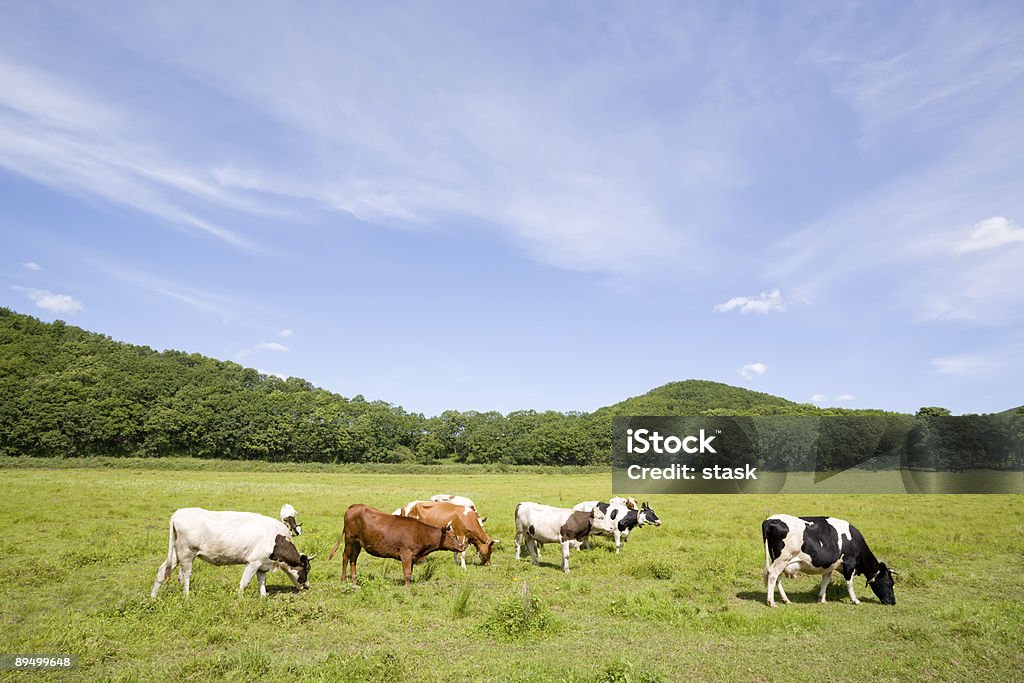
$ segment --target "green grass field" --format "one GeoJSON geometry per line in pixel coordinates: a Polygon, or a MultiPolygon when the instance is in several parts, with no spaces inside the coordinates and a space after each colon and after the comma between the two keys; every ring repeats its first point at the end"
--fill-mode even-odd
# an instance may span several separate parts
{"type": "MultiPolygon", "coordinates": [[[[572,554],[570,576],[561,574],[557,546],[546,546],[541,568],[512,556],[513,508],[521,499],[566,506],[611,494],[608,474],[399,474],[131,469],[7,469],[0,469],[5,495],[0,506],[0,602],[5,652],[70,653],[79,655],[78,671],[44,676],[93,680],[566,680],[581,681],[772,680],[1021,680],[1024,615],[1024,500],[1019,496],[802,495],[658,496],[649,500],[665,524],[636,530],[619,557],[604,538],[592,550],[572,554]],[[304,527],[297,544],[304,553],[316,553],[309,592],[297,592],[279,571],[268,576],[269,598],[259,599],[255,580],[242,600],[235,595],[242,568],[195,563],[191,599],[185,602],[175,579],[168,582],[156,601],[147,598],[156,570],[166,555],[168,517],[179,506],[250,510],[274,516],[284,501],[297,506],[304,527]],[[347,506],[360,501],[388,511],[411,499],[448,491],[470,495],[487,517],[488,532],[502,540],[491,567],[481,567],[472,551],[467,572],[454,567],[449,554],[437,553],[415,568],[412,589],[403,588],[399,562],[360,556],[361,587],[353,590],[340,584],[340,553],[327,563],[347,506]],[[765,605],[760,520],[775,512],[829,514],[847,519],[860,528],[876,554],[899,572],[896,607],[882,607],[858,577],[859,607],[849,605],[843,582],[834,580],[827,605],[816,604],[816,577],[786,583],[794,604],[772,610],[765,605]]],[[[21,681],[21,671],[0,674],[21,681]]]]}

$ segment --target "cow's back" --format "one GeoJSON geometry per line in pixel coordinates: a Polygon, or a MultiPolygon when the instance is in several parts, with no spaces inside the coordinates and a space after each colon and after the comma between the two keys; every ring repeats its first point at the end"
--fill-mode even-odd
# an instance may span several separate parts
{"type": "Polygon", "coordinates": [[[363,504],[356,504],[347,509],[345,515],[345,537],[354,539],[371,555],[393,558],[398,557],[403,549],[418,549],[438,544],[440,534],[438,529],[412,517],[391,515],[363,504]]]}
{"type": "Polygon", "coordinates": [[[443,501],[420,501],[408,511],[407,516],[414,518],[435,527],[442,527],[451,522],[453,531],[460,536],[472,538],[480,542],[487,542],[488,538],[481,525],[477,513],[460,504],[443,501]]]}
{"type": "Polygon", "coordinates": [[[560,542],[561,528],[576,510],[561,508],[529,502],[523,502],[516,507],[516,524],[517,532],[522,532],[543,543],[554,542],[560,542]]]}
{"type": "Polygon", "coordinates": [[[213,511],[200,508],[183,508],[172,513],[171,522],[178,547],[188,548],[204,559],[214,564],[234,564],[263,553],[269,554],[273,551],[274,541],[277,535],[291,536],[287,526],[278,520],[256,513],[232,511],[213,511]]]}

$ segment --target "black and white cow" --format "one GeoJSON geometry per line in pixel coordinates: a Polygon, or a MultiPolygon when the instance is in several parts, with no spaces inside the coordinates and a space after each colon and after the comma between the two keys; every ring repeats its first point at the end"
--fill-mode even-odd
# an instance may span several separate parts
{"type": "Polygon", "coordinates": [[[246,565],[238,588],[240,595],[255,576],[258,580],[261,597],[266,597],[266,573],[280,568],[298,588],[307,589],[311,561],[314,557],[299,553],[291,539],[291,530],[282,522],[256,513],[227,511],[211,511],[199,508],[183,508],[174,512],[170,520],[167,558],[158,569],[150,596],[155,598],[163,583],[169,578],[174,567],[180,565],[179,578],[182,583],[184,596],[188,597],[193,563],[197,557],[215,565],[246,565]]]}
{"type": "Polygon", "coordinates": [[[859,531],[845,520],[829,517],[801,517],[779,514],[768,518],[761,524],[766,560],[764,575],[767,585],[767,601],[769,606],[776,607],[774,597],[776,585],[783,603],[790,603],[781,582],[781,574],[791,578],[798,573],[821,574],[822,578],[819,593],[819,601],[825,604],[827,587],[834,571],[840,571],[846,581],[850,598],[853,604],[860,604],[854,592],[853,580],[856,575],[863,575],[882,604],[895,605],[893,574],[885,564],[877,560],[859,531]]]}
{"type": "Polygon", "coordinates": [[[645,501],[638,510],[634,500],[632,508],[618,503],[621,499],[613,498],[610,504],[598,501],[585,501],[574,506],[574,510],[588,512],[596,508],[604,515],[604,519],[594,523],[591,530],[591,535],[600,535],[609,536],[613,538],[617,554],[628,538],[629,534],[634,528],[648,524],[660,527],[661,521],[651,507],[645,501]]]}
{"type": "Polygon", "coordinates": [[[521,547],[524,542],[534,564],[539,565],[540,545],[544,543],[560,543],[562,551],[562,568],[565,573],[569,573],[569,546],[578,546],[591,533],[592,525],[604,519],[603,514],[597,510],[583,511],[561,508],[530,502],[522,502],[517,505],[515,511],[515,521],[516,531],[514,539],[515,559],[519,561],[521,554],[521,547]]]}

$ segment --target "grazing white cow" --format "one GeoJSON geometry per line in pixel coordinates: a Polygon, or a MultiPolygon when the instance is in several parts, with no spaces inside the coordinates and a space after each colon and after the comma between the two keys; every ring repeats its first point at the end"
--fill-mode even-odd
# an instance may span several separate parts
{"type": "Polygon", "coordinates": [[[434,502],[449,502],[457,505],[461,505],[469,508],[475,512],[477,511],[474,502],[470,499],[463,496],[452,494],[436,494],[429,499],[434,502]]]}
{"type": "Polygon", "coordinates": [[[293,536],[301,535],[301,525],[297,521],[297,512],[293,506],[289,504],[282,505],[280,512],[280,518],[283,523],[288,526],[290,531],[293,536]]]}
{"type": "Polygon", "coordinates": [[[651,507],[645,502],[638,510],[635,500],[615,497],[608,503],[597,501],[586,501],[573,506],[575,510],[582,511],[599,510],[603,515],[603,519],[594,522],[591,534],[598,535],[611,536],[614,540],[616,555],[627,540],[632,529],[649,524],[660,527],[661,521],[651,507]],[[631,503],[633,507],[628,507],[626,503],[631,503]]]}
{"type": "Polygon", "coordinates": [[[524,541],[534,564],[539,565],[538,543],[560,543],[562,550],[562,568],[565,573],[569,572],[569,549],[572,544],[582,542],[590,533],[592,524],[604,518],[600,510],[594,509],[588,512],[550,506],[529,502],[522,502],[516,506],[515,513],[516,532],[514,542],[516,560],[521,558],[521,546],[524,541]]]}
{"type": "Polygon", "coordinates": [[[266,574],[275,569],[282,569],[299,588],[308,588],[308,574],[312,558],[299,553],[291,540],[290,530],[283,522],[256,513],[227,511],[211,511],[199,508],[181,508],[171,516],[169,528],[169,541],[167,558],[159,568],[151,592],[151,597],[155,598],[163,583],[169,578],[174,567],[180,564],[179,575],[185,597],[189,595],[193,560],[198,557],[214,565],[245,565],[239,588],[240,596],[255,575],[258,579],[261,596],[266,597],[266,574]]]}

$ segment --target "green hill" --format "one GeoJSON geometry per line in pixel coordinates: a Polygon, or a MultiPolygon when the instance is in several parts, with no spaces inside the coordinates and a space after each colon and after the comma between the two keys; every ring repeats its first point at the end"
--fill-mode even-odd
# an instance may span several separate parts
{"type": "Polygon", "coordinates": [[[810,404],[800,404],[768,394],[721,383],[703,380],[686,380],[667,384],[640,395],[600,409],[597,413],[616,415],[647,415],[656,416],[719,414],[761,415],[774,414],[816,414],[824,411],[810,404]]]}
{"type": "Polygon", "coordinates": [[[174,350],[159,352],[144,346],[128,344],[57,321],[50,323],[0,307],[0,454],[69,457],[95,455],[169,456],[328,462],[432,462],[445,461],[524,464],[586,464],[607,462],[610,455],[610,420],[613,415],[751,415],[866,414],[883,412],[824,409],[721,383],[697,380],[677,381],[590,413],[520,410],[505,415],[492,411],[446,411],[433,418],[410,412],[388,402],[343,397],[298,378],[280,379],[234,363],[174,350]]]}

